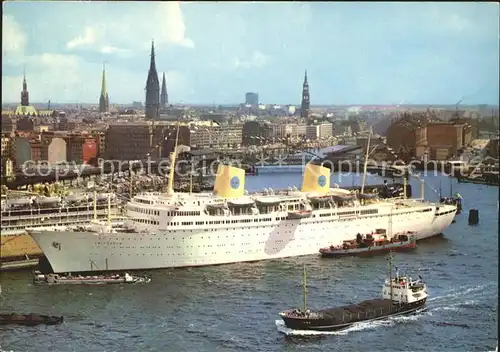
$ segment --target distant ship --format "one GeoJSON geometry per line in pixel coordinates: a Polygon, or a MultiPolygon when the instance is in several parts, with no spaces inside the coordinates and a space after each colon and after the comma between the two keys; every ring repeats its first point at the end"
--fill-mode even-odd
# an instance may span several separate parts
{"type": "MultiPolygon", "coordinates": [[[[417,240],[440,234],[453,222],[457,208],[453,205],[446,205],[411,199],[395,199],[383,200],[371,195],[352,192],[339,188],[330,188],[330,169],[310,163],[305,166],[301,191],[295,188],[279,191],[269,189],[249,195],[245,190],[245,170],[220,164],[212,193],[202,193],[194,194],[173,192],[173,172],[171,170],[168,193],[146,193],[135,196],[126,206],[127,218],[122,228],[81,229],[77,231],[70,227],[65,230],[55,231],[28,229],[29,233],[44,252],[55,273],[128,270],[196,266],[252,261],[316,254],[319,248],[340,244],[352,238],[353,233],[369,233],[378,228],[385,228],[391,220],[393,233],[405,233],[411,230],[417,240]]],[[[175,156],[171,155],[171,162],[175,165],[175,156]]]]}
{"type": "Polygon", "coordinates": [[[390,254],[389,256],[390,276],[385,281],[382,288],[382,298],[364,301],[358,304],[354,304],[333,308],[328,308],[320,310],[311,310],[307,309],[306,300],[306,273],[304,268],[303,288],[304,300],[303,309],[292,309],[279,313],[287,328],[295,330],[336,331],[345,329],[357,323],[362,322],[382,319],[392,316],[412,313],[422,308],[425,304],[427,300],[427,288],[425,284],[421,279],[415,280],[407,276],[400,276],[396,269],[395,277],[392,276],[392,262],[390,254]]]}
{"type": "Polygon", "coordinates": [[[119,218],[121,212],[115,194],[100,193],[95,196],[87,193],[77,193],[61,197],[57,196],[36,196],[23,194],[16,197],[6,197],[2,199],[1,204],[0,269],[17,268],[38,265],[38,258],[44,254],[41,249],[26,231],[27,227],[38,229],[51,229],[62,226],[88,223],[94,219],[99,220],[107,218],[109,213],[114,218],[119,218]],[[111,202],[108,207],[108,197],[111,202]]]}

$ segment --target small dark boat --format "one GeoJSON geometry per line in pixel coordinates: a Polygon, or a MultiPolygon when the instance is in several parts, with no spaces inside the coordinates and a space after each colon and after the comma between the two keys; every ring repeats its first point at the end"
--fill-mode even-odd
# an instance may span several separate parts
{"type": "Polygon", "coordinates": [[[356,239],[343,241],[343,245],[326,247],[319,250],[323,257],[334,257],[354,255],[368,255],[397,250],[406,250],[416,248],[416,238],[413,233],[410,232],[402,234],[397,234],[393,237],[389,239],[384,229],[377,229],[374,233],[368,234],[364,236],[358,233],[356,239]]]}
{"type": "Polygon", "coordinates": [[[287,328],[295,330],[336,331],[345,329],[357,323],[362,322],[382,319],[392,316],[413,313],[425,305],[427,298],[426,285],[420,280],[413,281],[411,277],[403,276],[399,276],[396,269],[396,276],[392,278],[392,258],[389,254],[390,278],[385,280],[381,299],[366,300],[358,304],[353,304],[334,308],[330,308],[319,310],[308,310],[306,304],[306,275],[304,266],[303,292],[304,296],[304,302],[303,309],[292,309],[279,313],[287,328]]]}
{"type": "Polygon", "coordinates": [[[84,276],[79,275],[73,276],[69,275],[49,274],[45,275],[38,271],[35,270],[33,280],[36,285],[50,285],[73,284],[98,285],[113,284],[129,284],[150,283],[151,279],[148,277],[143,277],[135,276],[125,273],[122,275],[106,275],[84,276]]]}
{"type": "Polygon", "coordinates": [[[12,314],[0,314],[0,325],[6,325],[11,324],[31,326],[40,325],[44,324],[47,325],[54,325],[61,324],[64,320],[63,316],[52,316],[33,314],[22,315],[20,314],[10,313],[12,314]]]}

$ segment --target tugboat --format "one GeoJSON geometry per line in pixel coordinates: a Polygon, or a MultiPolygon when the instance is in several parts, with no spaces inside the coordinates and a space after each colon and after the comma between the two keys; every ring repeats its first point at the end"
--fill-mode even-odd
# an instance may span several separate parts
{"type": "Polygon", "coordinates": [[[35,271],[33,280],[35,284],[42,285],[50,285],[73,284],[89,284],[93,285],[114,284],[123,284],[121,283],[129,284],[148,283],[152,280],[148,277],[133,276],[127,273],[120,275],[83,276],[79,275],[77,276],[53,274],[43,274],[39,271],[35,271]]]}
{"type": "Polygon", "coordinates": [[[303,309],[292,309],[284,311],[279,314],[287,328],[295,330],[336,331],[345,329],[357,323],[362,322],[383,319],[392,316],[412,313],[425,306],[427,298],[427,288],[421,279],[413,281],[411,277],[405,276],[400,276],[396,269],[396,276],[392,277],[392,256],[390,252],[388,257],[390,269],[389,278],[385,280],[382,290],[382,299],[367,300],[357,304],[348,305],[335,308],[330,308],[319,310],[313,310],[307,309],[306,302],[306,294],[307,290],[306,281],[306,272],[304,266],[303,281],[303,309]]]}
{"type": "Polygon", "coordinates": [[[410,232],[403,234],[398,234],[389,239],[384,229],[377,229],[374,233],[368,234],[364,236],[358,232],[356,239],[344,241],[342,245],[323,248],[319,250],[323,257],[335,257],[353,255],[365,255],[374,254],[386,251],[414,249],[416,248],[416,238],[412,232],[410,232]]]}
{"type": "Polygon", "coordinates": [[[450,183],[450,196],[446,197],[442,195],[441,182],[440,183],[440,191],[439,189],[440,202],[441,204],[450,205],[455,205],[457,208],[457,214],[460,214],[462,209],[462,199],[461,195],[457,192],[454,196],[453,193],[453,184],[451,180],[450,183]]]}

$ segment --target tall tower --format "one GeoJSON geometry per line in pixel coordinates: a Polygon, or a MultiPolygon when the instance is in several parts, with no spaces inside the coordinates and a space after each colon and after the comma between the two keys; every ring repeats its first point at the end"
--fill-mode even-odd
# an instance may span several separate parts
{"type": "Polygon", "coordinates": [[[159,81],[155,63],[154,41],[152,42],[150,64],[146,85],[146,91],[145,112],[146,118],[149,119],[155,120],[159,118],[160,96],[160,92],[159,81]]]}
{"type": "Polygon", "coordinates": [[[166,82],[165,73],[163,73],[162,85],[161,90],[161,97],[160,95],[161,106],[162,108],[166,108],[168,104],[168,96],[166,82]]]}
{"type": "Polygon", "coordinates": [[[102,84],[101,91],[99,102],[99,112],[102,113],[109,113],[109,98],[106,85],[105,66],[104,62],[103,64],[102,80],[102,84]]]}
{"type": "Polygon", "coordinates": [[[27,89],[26,72],[25,68],[24,71],[23,85],[22,83],[23,89],[21,93],[21,106],[29,106],[29,93],[27,89]]]}
{"type": "Polygon", "coordinates": [[[307,71],[306,69],[305,73],[303,85],[302,97],[301,106],[301,117],[304,118],[308,118],[309,114],[310,106],[310,98],[309,87],[307,77],[307,71]]]}

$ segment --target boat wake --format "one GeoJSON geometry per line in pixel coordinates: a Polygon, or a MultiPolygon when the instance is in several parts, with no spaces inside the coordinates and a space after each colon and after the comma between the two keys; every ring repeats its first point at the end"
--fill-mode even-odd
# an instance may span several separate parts
{"type": "MultiPolygon", "coordinates": [[[[454,289],[443,295],[434,297],[428,299],[428,304],[425,308],[421,309],[410,315],[395,316],[380,320],[356,323],[349,328],[339,331],[333,331],[295,330],[287,328],[282,320],[276,320],[275,323],[278,331],[288,336],[340,335],[341,336],[354,332],[383,327],[389,327],[399,323],[403,323],[411,321],[415,321],[426,316],[433,316],[433,312],[446,311],[453,311],[458,310],[464,306],[472,305],[477,301],[472,298],[482,295],[484,291],[489,285],[480,285],[475,287],[465,286],[454,289]],[[464,296],[470,298],[465,301],[462,299],[464,296]]],[[[436,322],[436,325],[450,325],[463,326],[458,324],[449,324],[441,322],[436,322]]]]}

